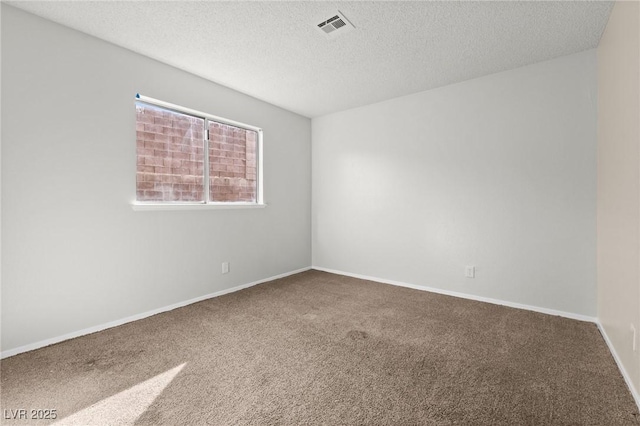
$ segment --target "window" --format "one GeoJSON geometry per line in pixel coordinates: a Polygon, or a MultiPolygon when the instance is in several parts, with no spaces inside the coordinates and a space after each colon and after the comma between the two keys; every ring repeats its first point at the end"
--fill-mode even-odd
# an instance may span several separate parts
{"type": "Polygon", "coordinates": [[[259,162],[261,157],[262,133],[258,128],[152,99],[138,95],[136,99],[136,141],[137,153],[136,198],[135,206],[179,205],[240,206],[262,205],[261,168],[259,162]]]}

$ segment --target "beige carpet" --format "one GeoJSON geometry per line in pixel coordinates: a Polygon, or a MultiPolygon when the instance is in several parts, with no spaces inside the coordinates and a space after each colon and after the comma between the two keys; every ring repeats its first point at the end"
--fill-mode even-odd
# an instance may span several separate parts
{"type": "MultiPolygon", "coordinates": [[[[56,409],[61,424],[213,425],[326,424],[409,425],[413,424],[594,425],[640,425],[636,406],[597,328],[594,324],[323,273],[310,271],[3,360],[1,366],[2,410],[29,409],[56,409]]],[[[3,424],[35,424],[34,420],[3,420],[3,424]]]]}

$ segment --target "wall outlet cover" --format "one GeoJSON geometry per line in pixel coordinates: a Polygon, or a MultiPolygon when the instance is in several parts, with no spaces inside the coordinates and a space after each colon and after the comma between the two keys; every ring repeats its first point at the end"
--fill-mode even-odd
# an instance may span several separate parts
{"type": "Polygon", "coordinates": [[[465,269],[465,276],[468,278],[474,278],[475,276],[475,266],[466,266],[465,269]]]}

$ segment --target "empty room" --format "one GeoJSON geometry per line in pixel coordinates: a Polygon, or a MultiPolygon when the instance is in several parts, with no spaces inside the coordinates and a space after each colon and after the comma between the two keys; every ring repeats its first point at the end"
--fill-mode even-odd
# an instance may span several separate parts
{"type": "Polygon", "coordinates": [[[1,150],[0,423],[11,425],[640,425],[640,1],[593,1],[7,1],[1,1],[1,150]]]}

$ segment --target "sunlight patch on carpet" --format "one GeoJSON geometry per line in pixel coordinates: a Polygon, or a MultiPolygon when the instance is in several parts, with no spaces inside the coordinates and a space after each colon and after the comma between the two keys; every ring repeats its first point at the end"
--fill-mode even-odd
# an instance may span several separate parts
{"type": "Polygon", "coordinates": [[[85,425],[96,424],[96,421],[106,422],[110,425],[133,425],[137,419],[149,408],[154,401],[171,382],[183,368],[186,362],[178,366],[103,400],[96,403],[53,424],[56,425],[85,425]]]}

